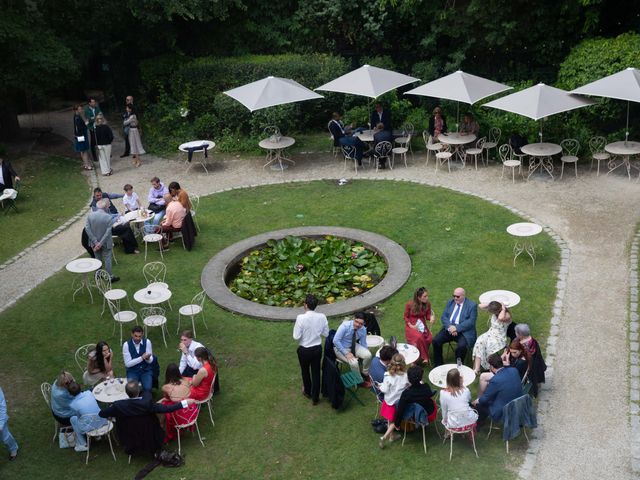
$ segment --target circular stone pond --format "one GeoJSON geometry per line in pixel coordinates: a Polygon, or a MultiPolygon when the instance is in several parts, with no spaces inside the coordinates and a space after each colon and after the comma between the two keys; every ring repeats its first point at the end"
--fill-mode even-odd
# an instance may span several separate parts
{"type": "Polygon", "coordinates": [[[201,283],[208,296],[219,306],[230,311],[270,321],[294,321],[297,315],[303,312],[303,308],[289,308],[264,305],[241,298],[229,290],[227,283],[237,263],[251,251],[264,247],[270,239],[279,240],[289,236],[295,236],[309,238],[322,238],[327,235],[360,242],[367,248],[376,252],[384,258],[388,268],[386,274],[380,282],[371,289],[357,296],[331,304],[319,305],[316,310],[328,316],[344,315],[359,311],[384,301],[404,285],[411,272],[411,261],[407,253],[399,244],[384,236],[363,230],[339,227],[322,226],[300,227],[268,232],[245,239],[226,248],[213,257],[202,270],[201,283]]]}

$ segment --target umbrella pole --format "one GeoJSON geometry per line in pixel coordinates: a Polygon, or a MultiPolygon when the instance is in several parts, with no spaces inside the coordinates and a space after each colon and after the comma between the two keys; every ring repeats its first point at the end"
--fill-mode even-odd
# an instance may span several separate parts
{"type": "Polygon", "coordinates": [[[457,111],[456,128],[456,132],[459,128],[459,101],[457,101],[457,111]]]}
{"type": "Polygon", "coordinates": [[[543,128],[543,124],[542,122],[545,119],[542,119],[542,120],[540,123],[539,137],[539,142],[542,143],[543,135],[543,131],[542,133],[543,128]]]}
{"type": "Polygon", "coordinates": [[[626,145],[628,140],[629,132],[629,107],[630,103],[628,100],[627,105],[627,111],[626,122],[625,141],[625,147],[626,145]]]}

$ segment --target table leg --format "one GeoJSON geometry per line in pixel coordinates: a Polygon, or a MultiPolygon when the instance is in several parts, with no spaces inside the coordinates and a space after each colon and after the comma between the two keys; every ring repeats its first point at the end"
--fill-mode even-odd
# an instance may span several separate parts
{"type": "Polygon", "coordinates": [[[553,179],[554,179],[553,174],[554,165],[553,167],[553,161],[551,157],[543,157],[541,161],[542,166],[547,172],[551,177],[553,179]]]}
{"type": "Polygon", "coordinates": [[[522,242],[516,241],[513,248],[514,255],[513,264],[514,268],[515,266],[516,260],[520,254],[524,252],[528,254],[532,260],[533,266],[535,266],[535,256],[536,258],[535,248],[533,242],[528,240],[523,240],[522,242]]]}
{"type": "Polygon", "coordinates": [[[529,157],[529,167],[528,165],[529,172],[527,177],[527,181],[531,176],[537,169],[541,167],[541,162],[538,158],[534,157],[529,157]]]}
{"type": "Polygon", "coordinates": [[[622,161],[618,164],[614,158],[608,161],[607,167],[608,165],[609,170],[606,175],[608,175],[619,168],[623,166],[626,168],[627,174],[630,181],[631,179],[630,171],[632,167],[638,169],[640,172],[639,168],[631,165],[629,154],[622,157],[622,161]]]}
{"type": "Polygon", "coordinates": [[[87,272],[80,277],[76,277],[72,283],[72,287],[74,290],[73,294],[72,301],[75,302],[75,297],[77,293],[86,288],[88,292],[90,297],[91,303],[93,303],[93,298],[87,272]]]}

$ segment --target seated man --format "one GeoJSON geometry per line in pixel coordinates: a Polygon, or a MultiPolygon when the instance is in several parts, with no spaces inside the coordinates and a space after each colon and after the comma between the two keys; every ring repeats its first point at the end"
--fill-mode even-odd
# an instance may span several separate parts
{"type": "Polygon", "coordinates": [[[14,181],[19,181],[20,178],[12,167],[9,162],[0,157],[0,195],[4,189],[14,189],[14,181]]]}
{"type": "Polygon", "coordinates": [[[90,390],[81,391],[80,385],[74,381],[69,384],[68,389],[69,393],[73,398],[70,405],[73,414],[70,418],[71,424],[76,435],[75,451],[80,452],[87,451],[86,433],[107,424],[107,420],[99,416],[100,408],[93,394],[90,390]]]}
{"type": "Polygon", "coordinates": [[[457,342],[455,353],[456,358],[464,360],[468,348],[472,348],[476,338],[477,305],[474,301],[465,298],[465,290],[461,287],[454,289],[453,298],[448,301],[446,306],[442,313],[441,320],[443,327],[433,340],[434,357],[435,367],[443,364],[442,350],[444,343],[457,342]]]}
{"type": "Polygon", "coordinates": [[[508,403],[524,394],[522,387],[520,376],[516,368],[509,366],[504,366],[501,358],[499,354],[491,354],[488,359],[490,370],[494,375],[483,395],[471,403],[478,411],[479,423],[484,421],[489,415],[494,421],[501,422],[503,415],[503,407],[508,403]]]}
{"type": "Polygon", "coordinates": [[[141,383],[144,391],[151,391],[153,380],[153,360],[154,360],[151,341],[147,339],[143,336],[143,329],[139,326],[134,326],[131,331],[131,338],[127,341],[123,343],[123,356],[126,369],[127,378],[130,380],[135,380],[141,383]]]}
{"type": "Polygon", "coordinates": [[[157,413],[169,413],[186,407],[196,402],[195,400],[189,399],[167,405],[154,402],[151,393],[147,391],[141,391],[140,384],[135,379],[126,383],[125,392],[129,398],[125,400],[118,400],[108,407],[99,412],[99,416],[103,418],[115,417],[116,421],[116,428],[120,442],[123,446],[126,453],[130,455],[140,450],[153,454],[160,450],[165,435],[159,423],[157,413]]]}
{"type": "Polygon", "coordinates": [[[463,117],[463,122],[460,124],[459,131],[462,135],[472,134],[477,136],[479,132],[480,128],[478,123],[470,112],[467,112],[463,117]]]}
{"type": "Polygon", "coordinates": [[[375,105],[375,109],[372,113],[370,119],[370,124],[372,128],[382,122],[384,130],[392,131],[391,116],[389,111],[383,109],[383,105],[378,101],[375,105]]]}
{"type": "Polygon", "coordinates": [[[362,165],[361,160],[362,162],[363,153],[365,145],[357,136],[352,136],[351,127],[345,127],[342,122],[342,118],[340,114],[335,111],[332,115],[332,119],[329,123],[329,127],[334,139],[334,146],[350,145],[355,147],[355,157],[360,167],[362,165]]]}
{"type": "Polygon", "coordinates": [[[364,375],[368,374],[372,356],[367,347],[366,332],[364,325],[364,314],[358,311],[354,316],[354,320],[343,322],[337,330],[333,340],[334,349],[337,359],[349,364],[353,372],[360,373],[358,359],[363,360],[363,366],[362,370],[364,375]]]}
{"type": "Polygon", "coordinates": [[[374,382],[378,383],[382,383],[384,379],[384,374],[387,370],[388,365],[392,358],[395,353],[398,353],[396,349],[388,345],[385,345],[380,349],[379,356],[373,356],[372,361],[370,367],[369,374],[374,382]]]}
{"type": "Polygon", "coordinates": [[[190,330],[184,330],[181,335],[179,349],[182,353],[179,365],[180,374],[184,377],[193,377],[202,367],[202,363],[197,360],[195,356],[195,350],[203,346],[202,344],[194,340],[193,339],[193,332],[190,330]]]}
{"type": "Polygon", "coordinates": [[[153,177],[151,180],[151,187],[148,194],[148,198],[149,204],[148,209],[156,213],[154,220],[154,224],[158,224],[163,217],[166,206],[164,195],[170,193],[166,186],[162,183],[158,177],[153,177]]]}
{"type": "MultiPolygon", "coordinates": [[[[390,142],[393,148],[394,139],[391,130],[384,129],[384,123],[378,123],[376,126],[376,131],[374,134],[374,151],[379,143],[385,141],[390,142]]],[[[379,168],[386,169],[386,158],[381,158],[379,161],[379,168]]]]}
{"type": "Polygon", "coordinates": [[[165,204],[166,204],[165,216],[159,226],[159,232],[167,234],[163,240],[163,249],[166,249],[172,236],[172,232],[180,232],[182,227],[183,222],[186,216],[187,211],[178,200],[174,199],[170,193],[164,195],[165,204]]]}

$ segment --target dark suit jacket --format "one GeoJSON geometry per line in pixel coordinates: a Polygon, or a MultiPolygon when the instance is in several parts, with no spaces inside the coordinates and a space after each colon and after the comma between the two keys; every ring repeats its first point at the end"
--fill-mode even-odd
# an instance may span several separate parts
{"type": "Polygon", "coordinates": [[[380,119],[380,116],[377,111],[373,111],[370,117],[371,128],[374,129],[378,123],[382,122],[384,125],[384,130],[392,131],[391,115],[389,110],[383,109],[382,112],[382,119],[380,119]]]}
{"type": "Polygon", "coordinates": [[[493,420],[498,421],[502,421],[503,413],[503,407],[508,403],[524,394],[522,388],[520,376],[516,368],[512,367],[502,367],[494,376],[490,381],[486,391],[479,399],[480,406],[488,407],[493,420]]]}
{"type": "MultiPolygon", "coordinates": [[[[459,318],[459,322],[456,327],[458,332],[464,336],[468,343],[470,348],[473,346],[477,337],[476,329],[477,311],[477,304],[472,300],[468,298],[465,298],[459,318]]],[[[454,299],[450,299],[447,304],[441,316],[441,321],[444,329],[448,329],[451,324],[450,318],[453,312],[455,305],[454,299]]]]}
{"type": "MultiPolygon", "coordinates": [[[[429,120],[429,125],[428,130],[430,135],[433,136],[434,134],[435,127],[434,125],[435,121],[433,116],[431,116],[429,120]]],[[[443,124],[443,128],[441,133],[445,133],[448,132],[446,118],[443,114],[442,116],[443,124]]],[[[434,142],[437,142],[437,139],[434,138],[434,142]]]]}
{"type": "Polygon", "coordinates": [[[1,164],[2,171],[2,175],[4,179],[4,188],[13,189],[13,180],[17,175],[17,174],[12,167],[10,163],[5,160],[3,160],[1,164]]]}
{"type": "Polygon", "coordinates": [[[112,417],[120,418],[145,415],[152,413],[169,413],[183,408],[180,402],[169,405],[165,405],[154,402],[150,391],[144,391],[141,397],[132,399],[120,400],[116,401],[110,406],[102,410],[98,415],[103,418],[112,417]]]}
{"type": "Polygon", "coordinates": [[[390,142],[393,146],[394,139],[391,130],[381,130],[374,134],[374,149],[377,144],[381,142],[386,141],[390,142]]]}
{"type": "Polygon", "coordinates": [[[334,141],[334,146],[338,147],[340,144],[338,140],[346,135],[343,132],[343,128],[341,128],[337,121],[333,120],[331,120],[328,125],[330,131],[333,137],[334,141]]]}

